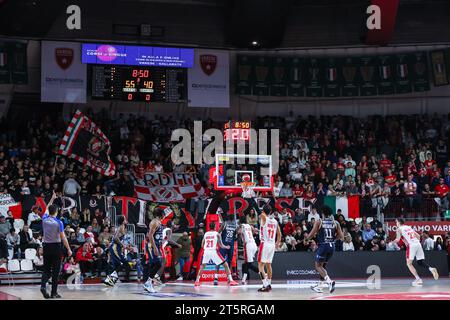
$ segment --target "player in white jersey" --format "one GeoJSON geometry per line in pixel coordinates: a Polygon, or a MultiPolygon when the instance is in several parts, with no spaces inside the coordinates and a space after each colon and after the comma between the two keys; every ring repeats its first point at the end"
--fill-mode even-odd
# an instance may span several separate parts
{"type": "Polygon", "coordinates": [[[253,238],[254,229],[252,226],[246,223],[246,217],[244,216],[240,218],[240,226],[238,230],[243,242],[244,256],[244,262],[242,265],[242,270],[243,276],[241,280],[242,284],[246,284],[249,277],[249,270],[251,270],[258,274],[259,270],[253,263],[255,255],[257,251],[257,246],[254,237],[253,238]]]}
{"type": "Polygon", "coordinates": [[[200,281],[201,275],[206,265],[211,262],[216,265],[224,265],[227,275],[228,279],[228,283],[231,287],[239,284],[233,280],[229,266],[227,262],[219,252],[219,247],[225,249],[229,249],[230,247],[223,244],[220,234],[215,230],[216,226],[215,222],[211,222],[209,226],[211,231],[206,232],[203,238],[202,243],[203,252],[202,263],[199,269],[197,277],[195,282],[195,286],[200,286],[200,281]]]}
{"type": "Polygon", "coordinates": [[[439,275],[436,268],[430,266],[425,262],[425,258],[423,249],[420,242],[420,235],[411,228],[411,227],[404,224],[404,219],[400,218],[396,218],[397,230],[397,236],[394,242],[398,243],[401,239],[407,247],[406,256],[406,260],[407,266],[412,274],[414,275],[415,281],[411,284],[414,286],[420,286],[423,284],[422,280],[419,276],[413,264],[414,259],[418,260],[417,261],[418,265],[430,271],[436,281],[439,277],[439,275]]]}
{"type": "Polygon", "coordinates": [[[172,248],[173,247],[181,248],[182,246],[171,239],[172,235],[171,222],[170,220],[165,227],[163,229],[162,234],[162,238],[161,255],[162,261],[161,266],[154,278],[155,281],[157,285],[164,286],[165,278],[165,274],[164,272],[167,260],[167,257],[166,248],[169,244],[172,248]]]}
{"type": "Polygon", "coordinates": [[[270,206],[265,206],[260,216],[260,246],[258,256],[258,267],[260,276],[263,283],[263,287],[257,290],[260,292],[267,292],[271,291],[272,267],[271,266],[276,246],[278,248],[281,240],[281,231],[277,221],[273,216],[272,210],[270,206]],[[268,270],[266,275],[265,268],[268,270]]]}

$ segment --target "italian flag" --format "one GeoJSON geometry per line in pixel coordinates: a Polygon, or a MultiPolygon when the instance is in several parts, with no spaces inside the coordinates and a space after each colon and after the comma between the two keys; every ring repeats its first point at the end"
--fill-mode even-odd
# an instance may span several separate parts
{"type": "Polygon", "coordinates": [[[346,219],[350,218],[354,219],[360,217],[359,202],[359,196],[338,197],[334,196],[325,196],[324,204],[328,206],[332,209],[333,214],[336,214],[337,210],[341,209],[342,213],[346,219]]]}

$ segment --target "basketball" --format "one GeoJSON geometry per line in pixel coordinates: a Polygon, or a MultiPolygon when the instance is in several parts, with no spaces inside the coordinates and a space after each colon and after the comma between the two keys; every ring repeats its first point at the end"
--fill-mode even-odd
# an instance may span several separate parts
{"type": "Polygon", "coordinates": [[[242,177],[242,181],[246,182],[250,182],[251,178],[249,174],[244,174],[242,177]]]}

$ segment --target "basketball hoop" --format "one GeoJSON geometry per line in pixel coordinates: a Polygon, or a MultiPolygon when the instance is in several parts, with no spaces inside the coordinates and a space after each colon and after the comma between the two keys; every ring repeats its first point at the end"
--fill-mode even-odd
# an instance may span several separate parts
{"type": "Polygon", "coordinates": [[[256,196],[256,195],[253,189],[255,188],[256,183],[251,181],[243,181],[240,184],[241,189],[242,187],[242,191],[241,196],[244,198],[251,198],[256,196]]]}

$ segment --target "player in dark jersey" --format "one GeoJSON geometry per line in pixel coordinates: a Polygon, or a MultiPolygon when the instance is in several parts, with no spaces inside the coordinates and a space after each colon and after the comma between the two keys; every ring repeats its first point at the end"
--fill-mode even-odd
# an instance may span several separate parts
{"type": "Polygon", "coordinates": [[[315,267],[320,275],[320,282],[315,286],[310,287],[312,290],[319,293],[324,293],[322,288],[325,282],[327,283],[330,293],[334,292],[335,288],[335,281],[332,281],[328,275],[325,267],[335,251],[335,241],[339,239],[343,239],[343,234],[339,224],[333,219],[331,208],[327,206],[322,207],[323,218],[315,222],[312,230],[305,240],[307,243],[317,235],[317,240],[318,246],[315,257],[315,267]]]}
{"type": "MultiPolygon", "coordinates": [[[[126,222],[124,216],[119,216],[117,220],[119,225],[113,238],[112,242],[108,248],[109,258],[109,264],[110,274],[106,278],[103,283],[109,286],[114,286],[117,282],[119,278],[118,273],[124,268],[130,268],[127,260],[124,255],[124,246],[122,241],[126,233],[126,222]]],[[[127,274],[129,271],[127,269],[127,274]]]]}
{"type": "MultiPolygon", "coordinates": [[[[221,233],[222,242],[225,246],[229,246],[229,249],[220,248],[220,253],[226,260],[231,270],[232,268],[232,263],[234,252],[235,241],[237,236],[237,231],[238,227],[237,223],[233,214],[229,214],[227,218],[229,219],[223,223],[219,231],[220,235],[221,233]]],[[[218,285],[218,272],[221,266],[217,264],[214,279],[214,285],[218,285]]]]}
{"type": "Polygon", "coordinates": [[[144,283],[144,289],[152,293],[156,292],[154,285],[159,285],[160,283],[155,277],[162,265],[162,254],[163,232],[164,227],[161,223],[164,213],[162,208],[156,208],[153,213],[154,217],[149,225],[149,231],[148,235],[149,241],[147,244],[145,249],[148,255],[149,272],[149,276],[148,280],[144,283]]]}

